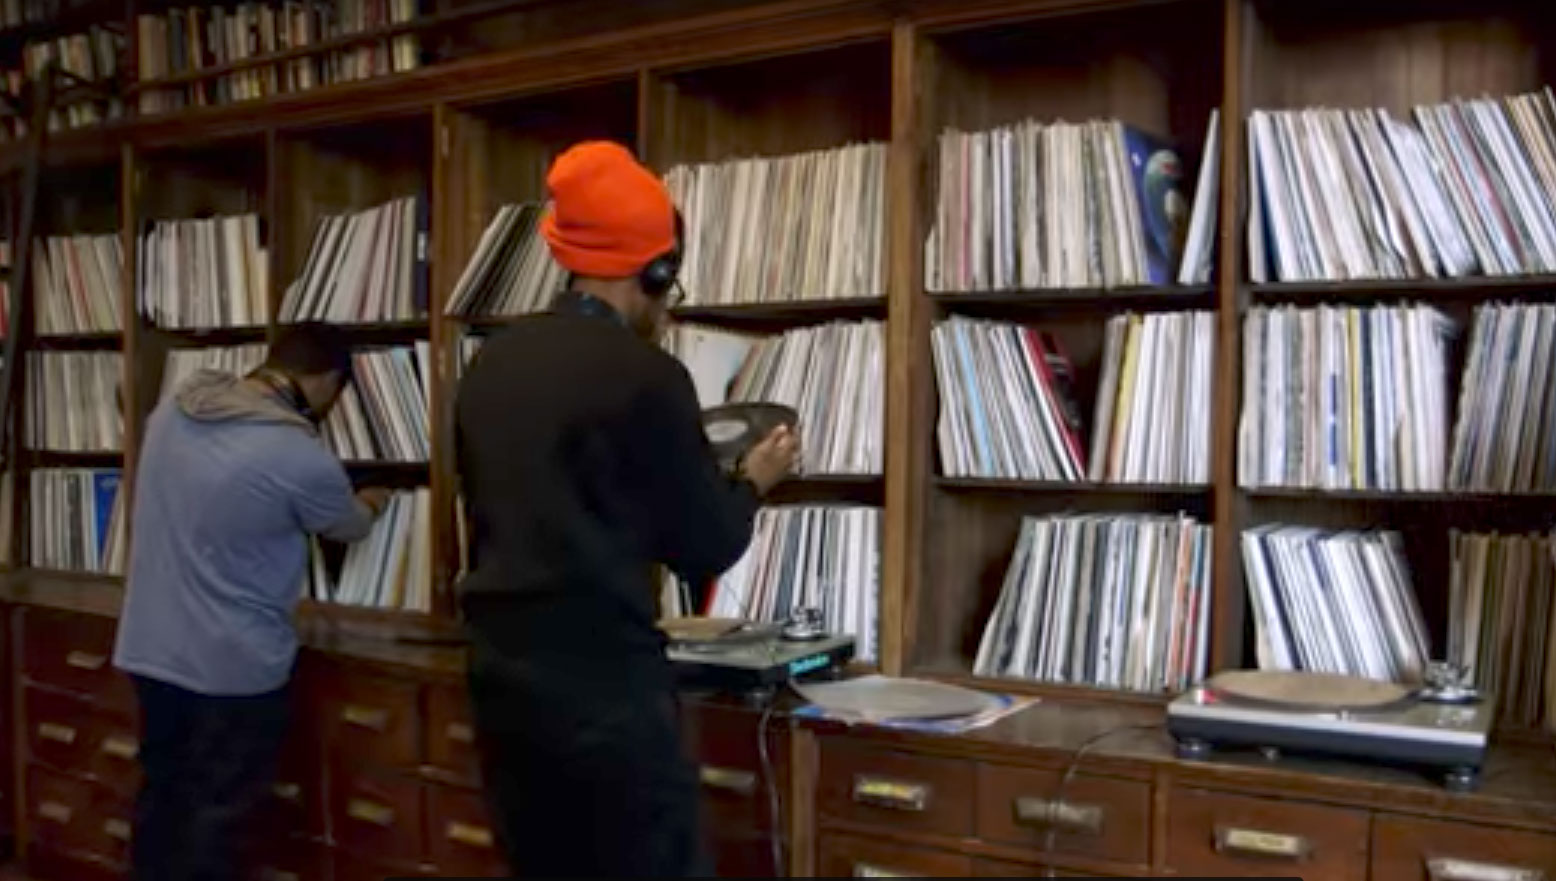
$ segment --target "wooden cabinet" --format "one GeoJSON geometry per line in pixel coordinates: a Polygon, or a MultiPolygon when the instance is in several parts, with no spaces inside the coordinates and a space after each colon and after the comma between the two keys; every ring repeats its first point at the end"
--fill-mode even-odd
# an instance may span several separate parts
{"type": "MultiPolygon", "coordinates": [[[[829,727],[806,729],[780,715],[765,722],[760,708],[723,700],[690,697],[683,701],[686,744],[698,769],[706,843],[720,877],[773,877],[793,866],[827,876],[1035,877],[1050,867],[1062,877],[1281,876],[1364,881],[1465,881],[1556,878],[1556,805],[1546,822],[1500,792],[1448,797],[1424,780],[1396,805],[1376,786],[1359,795],[1351,777],[1287,776],[1305,796],[1293,799],[1276,771],[1178,763],[1166,750],[1157,757],[1090,755],[1061,788],[1074,749],[976,737],[908,737],[829,727]],[[806,842],[804,853],[780,853],[785,870],[773,870],[774,833],[783,843],[806,842]],[[808,776],[797,780],[790,771],[797,756],[808,776]]],[[[265,816],[265,875],[275,881],[379,881],[386,877],[504,877],[504,857],[480,789],[477,753],[458,667],[372,666],[310,649],[299,666],[291,731],[265,816]]],[[[121,880],[130,842],[137,751],[134,703],[124,704],[125,681],[94,663],[113,638],[98,619],[30,608],[14,612],[13,663],[28,674],[17,681],[20,826],[30,876],[49,881],[121,880]]],[[[1039,729],[1070,725],[1080,743],[1088,707],[1043,703],[1032,722],[1039,729]]],[[[1518,780],[1522,775],[1504,772],[1491,780],[1518,780]]]]}
{"type": "Polygon", "coordinates": [[[1186,875],[1290,876],[1361,881],[1367,877],[1369,815],[1365,811],[1184,788],[1173,790],[1167,807],[1168,839],[1167,866],[1176,873],[1186,875]]]}
{"type": "Polygon", "coordinates": [[[1556,877],[1556,835],[1550,835],[1384,814],[1375,818],[1372,831],[1371,881],[1547,881],[1556,877]]]}

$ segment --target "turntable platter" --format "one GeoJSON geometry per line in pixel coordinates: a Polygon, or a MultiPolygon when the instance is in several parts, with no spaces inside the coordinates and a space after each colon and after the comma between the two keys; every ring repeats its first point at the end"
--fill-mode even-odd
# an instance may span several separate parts
{"type": "Polygon", "coordinates": [[[1216,674],[1205,684],[1219,695],[1294,709],[1327,710],[1359,710],[1377,708],[1396,703],[1410,696],[1415,689],[1405,685],[1342,675],[1295,671],[1234,670],[1216,674]]]}

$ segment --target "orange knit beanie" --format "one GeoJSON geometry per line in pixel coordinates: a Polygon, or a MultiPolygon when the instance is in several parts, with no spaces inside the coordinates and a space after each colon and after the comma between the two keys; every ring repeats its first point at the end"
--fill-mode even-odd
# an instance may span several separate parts
{"type": "Polygon", "coordinates": [[[622,278],[635,275],[655,258],[671,250],[675,245],[674,210],[667,188],[657,176],[638,162],[626,148],[609,141],[590,141],[575,145],[556,158],[546,180],[552,202],[540,226],[555,259],[566,269],[584,275],[607,278],[622,278]]]}

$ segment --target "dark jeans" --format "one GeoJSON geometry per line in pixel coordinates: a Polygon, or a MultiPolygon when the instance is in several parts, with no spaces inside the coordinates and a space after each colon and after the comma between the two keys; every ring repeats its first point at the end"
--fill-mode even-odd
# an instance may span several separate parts
{"type": "Polygon", "coordinates": [[[288,688],[253,697],[216,697],[197,694],[158,680],[135,676],[141,715],[140,761],[145,778],[137,801],[132,852],[132,877],[138,881],[232,881],[249,876],[255,816],[272,786],[289,716],[288,688]]]}
{"type": "Polygon", "coordinates": [[[677,698],[668,678],[629,676],[630,663],[618,665],[611,675],[587,673],[558,656],[505,657],[472,633],[470,680],[474,716],[479,730],[486,790],[500,840],[517,877],[711,877],[702,854],[698,821],[698,786],[695,770],[682,751],[677,698]]]}

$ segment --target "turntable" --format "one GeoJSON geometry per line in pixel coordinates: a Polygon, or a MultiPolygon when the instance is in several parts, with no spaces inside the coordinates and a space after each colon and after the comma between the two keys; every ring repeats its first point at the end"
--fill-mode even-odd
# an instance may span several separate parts
{"type": "Polygon", "coordinates": [[[1177,741],[1180,758],[1205,758],[1216,748],[1226,746],[1256,747],[1278,756],[1279,750],[1429,768],[1443,772],[1445,785],[1456,792],[1474,789],[1486,754],[1495,704],[1460,684],[1453,670],[1434,664],[1426,686],[1416,687],[1336,675],[1287,671],[1229,671],[1218,674],[1168,704],[1167,727],[1177,741]]]}
{"type": "Polygon", "coordinates": [[[666,652],[682,687],[742,693],[767,692],[792,680],[825,678],[841,671],[854,654],[855,640],[852,636],[827,634],[821,627],[820,614],[812,610],[800,610],[792,620],[781,624],[764,624],[733,619],[681,618],[660,622],[670,642],[666,652]]]}

